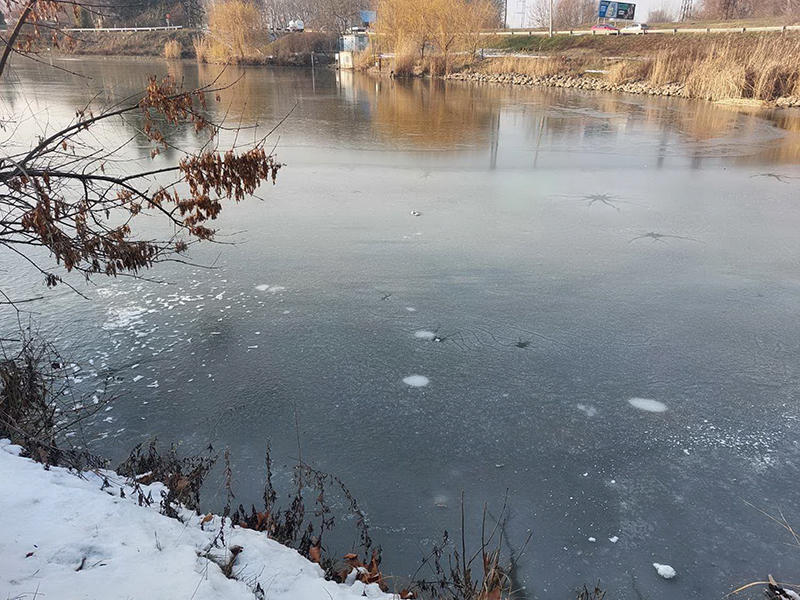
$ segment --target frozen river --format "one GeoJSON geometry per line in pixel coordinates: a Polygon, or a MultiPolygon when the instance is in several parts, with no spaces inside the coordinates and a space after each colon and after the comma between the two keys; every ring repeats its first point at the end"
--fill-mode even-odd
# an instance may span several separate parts
{"type": "MultiPolygon", "coordinates": [[[[466,493],[468,520],[476,527],[484,500],[498,511],[508,488],[511,544],[516,548],[534,531],[518,575],[529,599],[572,599],[574,587],[601,579],[613,599],[719,599],[736,587],[769,574],[796,582],[798,559],[789,535],[752,506],[800,523],[800,244],[800,112],[742,112],[708,103],[570,91],[380,80],[343,72],[255,69],[228,69],[222,79],[244,78],[211,109],[268,128],[297,105],[279,131],[278,156],[286,164],[275,187],[225,211],[218,225],[226,245],[195,246],[190,258],[215,269],[165,264],[148,274],[165,284],[125,279],[79,284],[90,302],[63,288],[46,292],[38,276],[6,253],[0,253],[0,287],[14,297],[45,293],[45,300],[25,307],[74,365],[75,388],[90,392],[104,376],[116,377],[121,398],[99,416],[91,430],[94,450],[116,458],[151,435],[192,448],[230,448],[238,475],[234,492],[244,505],[259,501],[266,440],[282,466],[296,458],[295,407],[304,460],[343,478],[369,515],[375,540],[384,547],[384,570],[407,576],[442,529],[458,531],[460,493],[466,493]],[[671,564],[679,574],[673,581],[658,578],[652,562],[671,564]]],[[[167,62],[84,59],[60,62],[92,80],[20,63],[0,91],[3,108],[67,119],[98,90],[120,98],[143,86],[149,73],[165,73],[167,62]]],[[[171,68],[190,86],[213,79],[218,69],[183,62],[171,68]]],[[[136,137],[136,124],[119,122],[103,131],[110,138],[136,137]]],[[[4,333],[14,332],[17,318],[7,309],[0,313],[4,333]]],[[[190,132],[177,131],[170,140],[183,146],[197,144],[190,132]]],[[[140,139],[132,159],[148,155],[147,143],[140,139]]],[[[225,494],[216,486],[206,496],[218,505],[225,494]]],[[[162,165],[178,156],[168,152],[157,159],[162,165]]]]}

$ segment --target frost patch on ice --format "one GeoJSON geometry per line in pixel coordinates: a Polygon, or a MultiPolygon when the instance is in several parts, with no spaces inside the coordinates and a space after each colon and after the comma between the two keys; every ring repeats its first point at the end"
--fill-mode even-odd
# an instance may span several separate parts
{"type": "Polygon", "coordinates": [[[576,408],[585,414],[589,417],[594,417],[597,413],[597,409],[591,405],[577,404],[576,408]]]}
{"type": "Polygon", "coordinates": [[[409,312],[416,312],[416,309],[412,307],[406,307],[406,310],[409,312]]]}
{"type": "Polygon", "coordinates": [[[274,294],[285,290],[285,287],[281,286],[271,286],[268,284],[262,284],[255,286],[256,290],[264,292],[269,292],[274,294]]]}
{"type": "Polygon", "coordinates": [[[133,382],[137,382],[143,378],[143,376],[141,375],[136,375],[132,380],[133,382]]]}
{"type": "Polygon", "coordinates": [[[435,339],[436,335],[435,333],[430,331],[424,330],[420,330],[415,332],[414,336],[420,339],[431,340],[435,339]]]}
{"type": "Polygon", "coordinates": [[[596,541],[597,541],[595,537],[590,537],[589,536],[588,541],[592,543],[596,543],[596,541]]]}
{"type": "Polygon", "coordinates": [[[108,320],[102,325],[102,329],[107,330],[112,330],[121,329],[135,325],[143,324],[141,318],[147,311],[145,308],[132,305],[122,307],[113,307],[108,310],[108,320]]]}
{"type": "Polygon", "coordinates": [[[403,379],[403,382],[410,386],[415,387],[423,387],[429,385],[429,379],[423,375],[411,375],[403,379]]]}
{"type": "Polygon", "coordinates": [[[674,568],[669,565],[666,565],[657,563],[653,563],[653,566],[656,570],[659,576],[665,579],[671,579],[675,577],[677,573],[674,568]]]}
{"type": "Polygon", "coordinates": [[[617,536],[613,536],[609,538],[608,537],[610,543],[616,543],[619,541],[619,537],[617,536]]]}
{"type": "Polygon", "coordinates": [[[641,398],[632,398],[628,400],[629,404],[636,408],[644,411],[657,413],[664,412],[667,410],[666,404],[656,400],[641,398]]]}

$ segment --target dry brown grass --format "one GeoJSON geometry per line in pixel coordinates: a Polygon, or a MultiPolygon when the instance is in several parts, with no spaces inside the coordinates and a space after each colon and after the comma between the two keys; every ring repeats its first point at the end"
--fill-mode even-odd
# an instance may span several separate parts
{"type": "Polygon", "coordinates": [[[180,59],[182,54],[182,47],[180,43],[176,40],[171,40],[166,42],[164,46],[164,55],[166,59],[180,59]]]}
{"type": "Polygon", "coordinates": [[[800,38],[792,36],[774,37],[761,36],[756,38],[727,38],[715,41],[705,47],[665,49],[656,55],[648,81],[655,85],[677,82],[685,84],[685,92],[687,96],[711,100],[746,99],[773,101],[782,96],[795,95],[800,91],[800,38]]]}
{"type": "Polygon", "coordinates": [[[414,43],[407,41],[397,45],[394,54],[392,69],[396,77],[407,77],[413,75],[418,56],[418,52],[414,43]]]}
{"type": "Polygon", "coordinates": [[[513,74],[534,77],[544,77],[556,75],[573,75],[583,71],[583,64],[581,59],[562,56],[550,56],[541,58],[523,57],[510,57],[505,57],[485,60],[479,64],[478,71],[495,74],[513,74]]]}
{"type": "Polygon", "coordinates": [[[374,66],[376,59],[375,54],[368,49],[364,51],[354,54],[354,70],[365,71],[374,66]]]}
{"type": "Polygon", "coordinates": [[[192,38],[192,42],[196,57],[198,62],[208,62],[210,51],[210,42],[203,36],[196,36],[192,38]]]}
{"type": "Polygon", "coordinates": [[[607,70],[605,74],[605,79],[611,83],[617,85],[646,80],[650,75],[653,65],[652,61],[648,60],[635,60],[633,61],[620,61],[612,64],[607,70]]]}

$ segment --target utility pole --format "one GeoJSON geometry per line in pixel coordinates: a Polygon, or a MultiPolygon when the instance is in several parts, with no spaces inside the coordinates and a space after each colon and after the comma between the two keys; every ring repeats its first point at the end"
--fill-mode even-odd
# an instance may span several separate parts
{"type": "Polygon", "coordinates": [[[693,4],[692,0],[682,0],[681,4],[679,20],[682,22],[691,19],[693,10],[693,4]]]}
{"type": "Polygon", "coordinates": [[[553,14],[554,0],[550,0],[549,3],[549,37],[553,37],[554,33],[553,32],[553,14]]]}

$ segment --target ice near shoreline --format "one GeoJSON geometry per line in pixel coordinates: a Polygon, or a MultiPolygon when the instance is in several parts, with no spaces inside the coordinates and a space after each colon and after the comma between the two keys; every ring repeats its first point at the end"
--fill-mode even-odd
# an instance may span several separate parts
{"type": "Polygon", "coordinates": [[[322,568],[290,549],[255,531],[225,526],[224,535],[227,547],[243,546],[233,569],[238,579],[227,579],[218,565],[207,556],[224,560],[231,555],[226,549],[211,545],[222,523],[217,516],[200,528],[201,517],[182,509],[183,522],[162,515],[157,511],[163,485],[142,486],[145,494],[152,493],[153,507],[139,506],[137,493],[112,471],[86,472],[81,478],[63,468],[44,469],[43,465],[19,456],[21,448],[0,440],[0,510],[5,517],[0,538],[0,598],[42,597],[63,600],[126,598],[136,600],[173,600],[177,598],[200,600],[254,600],[253,588],[257,582],[271,600],[353,600],[363,597],[388,600],[396,596],[381,592],[377,585],[354,581],[350,586],[324,580],[322,568]],[[102,489],[105,479],[111,484],[102,489]]]}

